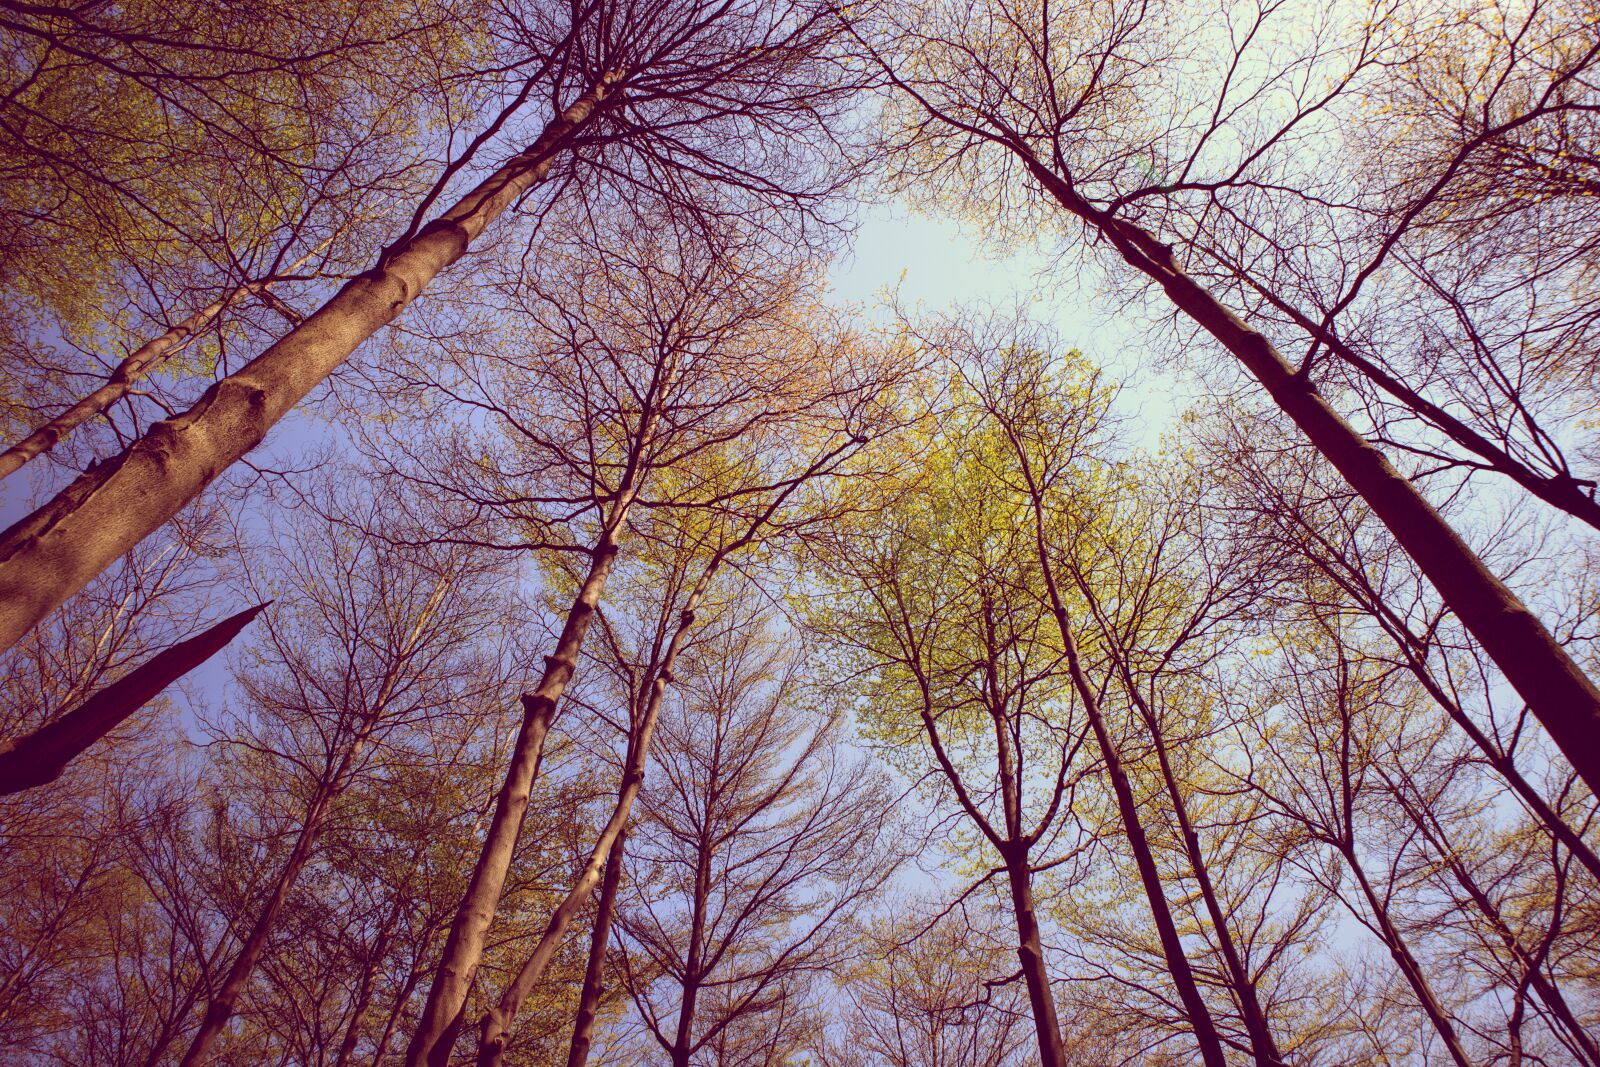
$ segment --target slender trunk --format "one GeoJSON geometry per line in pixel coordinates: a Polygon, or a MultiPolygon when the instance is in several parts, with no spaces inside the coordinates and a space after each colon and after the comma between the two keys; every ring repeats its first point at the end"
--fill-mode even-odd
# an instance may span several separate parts
{"type": "Polygon", "coordinates": [[[1486,921],[1511,957],[1523,970],[1525,977],[1523,984],[1531,987],[1568,1034],[1579,1058],[1592,1067],[1600,1067],[1600,1043],[1585,1030],[1557,985],[1543,973],[1539,954],[1529,952],[1506,921],[1500,909],[1467,869],[1458,850],[1450,845],[1443,826],[1436,816],[1423,805],[1411,801],[1397,789],[1395,795],[1409,816],[1486,921]]]}
{"type": "Polygon", "coordinates": [[[681,1002],[672,1046],[669,1052],[673,1067],[688,1067],[693,1049],[692,1037],[699,990],[704,977],[702,973],[707,904],[710,890],[711,844],[702,835],[693,889],[690,937],[686,952],[681,1002]]]}
{"type": "Polygon", "coordinates": [[[1176,985],[1206,1067],[1226,1067],[1220,1037],[1194,977],[1164,893],[1152,851],[1139,818],[1137,804],[1119,754],[1102,715],[1097,698],[1085,675],[1044,537],[1043,500],[1029,472],[1029,489],[1035,514],[1035,543],[1042,575],[1068,663],[1070,678],[1084,708],[1105,762],[1119,812],[1152,913],[1168,970],[1176,985]]]}
{"type": "Polygon", "coordinates": [[[397,996],[376,1044],[371,1067],[380,1067],[387,1054],[389,1044],[398,1026],[406,1005],[426,972],[423,968],[411,972],[397,996]]]}
{"type": "Polygon", "coordinates": [[[0,652],[7,648],[96,575],[179,512],[227,468],[257,445],[270,428],[347,358],[354,349],[401,313],[439,272],[461,258],[486,227],[548,174],[555,156],[606,102],[621,73],[607,73],[544,129],[538,139],[415,235],[388,250],[372,269],[349,282],[323,306],[242,369],[212,385],[186,414],[152,425],[144,436],[117,456],[90,469],[48,503],[0,534],[0,652]]]}
{"type": "Polygon", "coordinates": [[[1435,701],[1463,731],[1483,755],[1486,761],[1512,788],[1528,808],[1596,880],[1600,882],[1600,858],[1582,837],[1569,826],[1519,770],[1512,759],[1498,748],[1439,683],[1424,663],[1417,657],[1404,637],[1397,637],[1395,643],[1404,656],[1411,671],[1435,701]]]}
{"type": "Polygon", "coordinates": [[[625,851],[626,831],[626,825],[618,835],[606,865],[598,901],[589,954],[566,1067],[586,1067],[600,999],[603,993],[604,965],[608,944],[616,893],[619,885],[625,851]]]}
{"type": "Polygon", "coordinates": [[[1096,209],[1024,147],[1014,146],[1024,163],[1057,202],[1109,240],[1127,263],[1157,282],[1180,310],[1230,351],[1373,510],[1516,689],[1593,792],[1600,793],[1600,692],[1555,638],[1382,453],[1339,415],[1305,374],[1298,372],[1264,335],[1246,324],[1175,263],[1172,251],[1140,227],[1096,209]]]}
{"type": "Polygon", "coordinates": [[[1452,852],[1449,856],[1449,865],[1458,882],[1467,892],[1509,953],[1524,970],[1527,982],[1564,1029],[1582,1060],[1591,1067],[1600,1067],[1600,1043],[1581,1023],[1558,986],[1545,975],[1538,959],[1529,953],[1506,922],[1500,911],[1452,852]]]}
{"type": "Polygon", "coordinates": [[[406,1054],[406,1067],[448,1067],[452,1043],[444,1038],[461,1017],[517,844],[550,724],[559,701],[576,668],[578,655],[618,550],[615,533],[626,510],[623,503],[593,551],[590,569],[567,615],[565,624],[536,691],[522,697],[524,713],[505,781],[499,793],[486,838],[466,890],[454,916],[419,1022],[406,1054]]]}
{"type": "Polygon", "coordinates": [[[319,835],[334,791],[334,780],[331,776],[319,788],[276,885],[256,917],[223,981],[208,1002],[200,1027],[180,1063],[180,1067],[194,1067],[202,1062],[236,1010],[237,1004],[264,949],[278,913],[310,857],[312,849],[319,835]]]}
{"type": "Polygon", "coordinates": [[[1004,856],[1018,938],[1018,955],[1030,1002],[1039,1046],[1041,1067],[1063,1067],[1065,1061],[1060,1032],[1060,1023],[1042,950],[1042,944],[1033,896],[1027,849],[1019,847],[1007,851],[1004,856]]]}
{"type": "Polygon", "coordinates": [[[1419,964],[1398,929],[1391,921],[1386,904],[1378,897],[1356,855],[1353,846],[1341,843],[1339,850],[1355,877],[1379,930],[1379,935],[1447,1049],[1456,1067],[1472,1067],[1464,1052],[1453,1025],[1434,994],[1419,964]]]}
{"type": "Polygon", "coordinates": [[[1188,816],[1186,804],[1170,765],[1164,738],[1154,715],[1142,697],[1119,656],[1119,662],[1129,693],[1144,719],[1157,756],[1164,785],[1177,819],[1187,854],[1218,942],[1251,1044],[1253,1055],[1259,1064],[1274,1067],[1282,1064],[1282,1056],[1272,1036],[1254,981],[1248,973],[1232,936],[1225,912],[1216,893],[1198,837],[1188,816]]]}
{"type": "MultiPolygon", "coordinates": [[[[135,383],[157,368],[173,355],[199,331],[224,311],[255,294],[267,292],[276,279],[266,279],[242,284],[139,347],[118,364],[104,384],[40,426],[14,445],[0,453],[0,479],[7,477],[35,458],[47,453],[76,428],[95,416],[108,410],[131,391],[135,383]]],[[[331,237],[289,266],[285,273],[296,272],[331,243],[331,237]]]]}
{"type": "Polygon", "coordinates": [[[540,981],[570,922],[590,898],[613,849],[624,830],[634,802],[641,789],[652,735],[664,694],[673,679],[674,663],[696,618],[695,612],[709,585],[716,567],[708,566],[691,593],[652,684],[636,738],[630,746],[614,810],[591,851],[590,857],[572,888],[552,914],[537,946],[496,1004],[480,1019],[480,1038],[477,1056],[478,1067],[500,1067],[511,1026],[522,1004],[540,981]]]}

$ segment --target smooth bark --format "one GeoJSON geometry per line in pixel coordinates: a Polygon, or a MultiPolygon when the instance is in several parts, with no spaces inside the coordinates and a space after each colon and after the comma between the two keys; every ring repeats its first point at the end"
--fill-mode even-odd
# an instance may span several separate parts
{"type": "Polygon", "coordinates": [[[436,219],[385,252],[373,268],[347,283],[334,297],[242,369],[214,384],[187,413],[152,425],[143,437],[118,455],[91,468],[48,503],[0,534],[0,651],[8,648],[88,581],[177,514],[227,468],[261,442],[269,429],[366,340],[401,313],[438,273],[461,258],[486,227],[547,176],[555,156],[607,101],[622,73],[613,71],[600,79],[546,127],[537,139],[436,219]]]}
{"type": "MultiPolygon", "coordinates": [[[[45,422],[11,447],[0,453],[0,480],[14,473],[27,463],[50,451],[77,427],[109,409],[129,394],[135,383],[159,367],[222,312],[253,295],[265,294],[279,278],[245,282],[140,346],[119,363],[103,384],[60,413],[45,422]]],[[[331,242],[331,237],[289,266],[285,273],[296,272],[331,242]]]]}
{"type": "Polygon", "coordinates": [[[1142,228],[1094,207],[1022,145],[1008,145],[1060,205],[1109,240],[1126,262],[1159,284],[1176,306],[1232,353],[1377,515],[1504,674],[1591,789],[1600,791],[1600,691],[1549,631],[1384,455],[1334,410],[1305,373],[1299,373],[1263,334],[1247,325],[1177,264],[1171,250],[1142,228]]]}
{"type": "Polygon", "coordinates": [[[174,682],[196,668],[229,643],[270,601],[233,615],[200,634],[169,647],[117,681],[101,689],[59,719],[22,738],[0,743],[0,795],[19,792],[56,780],[70,762],[111,731],[174,682]]]}
{"type": "Polygon", "coordinates": [[[1439,1035],[1456,1067],[1472,1067],[1472,1063],[1465,1054],[1453,1024],[1431,988],[1417,960],[1390,916],[1387,906],[1370,883],[1352,845],[1347,841],[1337,846],[1356,880],[1378,927],[1377,932],[1429,1020],[1439,1035]]]}
{"type": "Polygon", "coordinates": [[[600,999],[604,991],[604,972],[605,956],[608,948],[616,895],[620,882],[625,850],[627,830],[626,825],[618,835],[607,862],[597,904],[589,954],[566,1067],[586,1067],[600,999]]]}

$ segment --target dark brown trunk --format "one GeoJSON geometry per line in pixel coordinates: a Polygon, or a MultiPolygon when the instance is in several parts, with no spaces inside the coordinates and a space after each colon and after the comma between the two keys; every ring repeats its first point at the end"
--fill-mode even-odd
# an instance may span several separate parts
{"type": "Polygon", "coordinates": [[[1099,703],[1082,667],[1066,608],[1044,538],[1045,522],[1041,492],[1030,471],[1025,471],[1034,512],[1036,550],[1051,609],[1063,644],[1072,684],[1082,702],[1103,758],[1119,812],[1150,907],[1167,966],[1189,1020],[1206,1067],[1226,1067],[1220,1037],[1199,988],[1179,937],[1120,755],[1100,711],[1099,703]]]}
{"type": "Polygon", "coordinates": [[[538,139],[427,226],[383,255],[372,269],[347,283],[332,299],[244,367],[211,386],[187,413],[155,424],[123,453],[91,468],[47,504],[0,534],[0,651],[7,649],[86,583],[177,514],[227,468],[260,443],[269,429],[347,358],[354,349],[401,313],[437,274],[460,258],[488,225],[547,175],[553,158],[605,102],[620,74],[607,74],[545,128],[538,139]]]}
{"type": "Polygon", "coordinates": [[[1109,240],[1128,263],[1158,283],[1177,307],[1232,353],[1377,515],[1504,674],[1594,793],[1600,788],[1600,691],[1541,622],[1494,574],[1408,480],[1398,473],[1378,448],[1355,431],[1329,404],[1306,375],[1297,372],[1264,335],[1247,325],[1176,264],[1170,249],[1139,227],[1094,208],[1023,146],[1012,146],[1036,178],[1063,207],[1109,240]]]}
{"type": "Polygon", "coordinates": [[[1391,920],[1386,906],[1373,889],[1352,847],[1341,845],[1339,850],[1355,877],[1379,930],[1380,937],[1444,1044],[1457,1067],[1471,1067],[1471,1063],[1465,1055],[1453,1025],[1435,996],[1420,967],[1401,934],[1391,920]]]}
{"type": "Polygon", "coordinates": [[[1004,856],[1018,938],[1018,954],[1034,1020],[1042,1067],[1064,1067],[1065,1062],[1058,1015],[1042,949],[1042,944],[1032,892],[1031,873],[1025,848],[1013,848],[1004,856]]]}
{"type": "Polygon", "coordinates": [[[626,830],[626,825],[619,833],[607,862],[598,900],[588,959],[566,1067],[586,1067],[600,1000],[603,993],[604,967],[616,894],[619,885],[625,852],[626,830]]]}
{"type": "Polygon", "coordinates": [[[1226,915],[1216,894],[1198,837],[1189,819],[1184,798],[1172,771],[1163,736],[1156,718],[1138,691],[1133,678],[1119,656],[1118,663],[1129,693],[1143,717],[1156,753],[1164,785],[1178,822],[1185,848],[1223,957],[1225,965],[1257,1062],[1268,1067],[1282,1067],[1282,1057],[1273,1038],[1253,980],[1249,975],[1233,939],[1226,915]]]}
{"type": "Polygon", "coordinates": [[[0,794],[14,793],[54,781],[64,771],[68,763],[121,724],[163,690],[225,647],[268,603],[264,603],[225,619],[202,633],[163,650],[119,680],[98,691],[62,717],[25,737],[0,743],[0,794]]]}

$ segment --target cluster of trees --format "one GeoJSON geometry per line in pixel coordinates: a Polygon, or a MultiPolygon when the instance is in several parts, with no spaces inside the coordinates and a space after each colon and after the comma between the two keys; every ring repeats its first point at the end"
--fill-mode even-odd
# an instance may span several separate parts
{"type": "Polygon", "coordinates": [[[423,0],[410,4],[2,3],[0,474],[9,524],[0,543],[0,1062],[80,1064],[741,1065],[1600,1064],[1600,470],[1600,363],[1600,10],[1592,2],[1013,0],[423,0]],[[895,198],[1051,254],[1041,298],[1022,310],[841,305],[827,274],[867,196],[895,198]],[[1047,324],[1063,294],[1137,326],[1120,383],[1047,324]],[[1173,379],[1187,408],[1157,433],[1137,421],[1139,379],[1173,379]]]}

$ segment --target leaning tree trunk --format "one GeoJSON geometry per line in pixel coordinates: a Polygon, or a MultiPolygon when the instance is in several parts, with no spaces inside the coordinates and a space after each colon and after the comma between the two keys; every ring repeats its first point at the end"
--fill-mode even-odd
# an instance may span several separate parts
{"type": "Polygon", "coordinates": [[[1042,492],[1025,463],[1024,473],[1034,515],[1036,551],[1052,614],[1062,641],[1072,683],[1083,705],[1107,768],[1118,810],[1145,890],[1167,966],[1177,988],[1206,1067],[1227,1067],[1220,1037],[1194,977],[1166,899],[1154,857],[1140,819],[1128,777],[1093,690],[1085,674],[1071,630],[1070,621],[1045,541],[1045,519],[1042,492]]]}
{"type": "Polygon", "coordinates": [[[178,513],[223,471],[261,442],[269,429],[365,341],[402,312],[440,271],[457,261],[485,228],[548,174],[555,156],[607,101],[621,73],[607,73],[545,128],[535,141],[432,222],[385,252],[373,268],[352,280],[318,310],[239,371],[212,385],[187,413],[156,424],[119,455],[91,468],[44,506],[0,534],[0,652],[9,647],[97,574],[178,513]]]}
{"type": "Polygon", "coordinates": [[[625,504],[593,548],[590,568],[567,615],[564,627],[535,692],[522,696],[524,713],[505,780],[499,792],[486,839],[454,917],[421,1015],[406,1054],[406,1067],[421,1067],[423,1063],[447,1067],[453,1041],[448,1039],[461,1017],[517,845],[551,720],[577,665],[578,656],[618,551],[616,536],[625,504]]]}
{"type": "Polygon", "coordinates": [[[618,834],[607,862],[598,901],[589,954],[566,1067],[586,1067],[600,1000],[604,989],[604,967],[617,891],[619,887],[624,856],[627,830],[625,825],[618,834]]]}
{"type": "Polygon", "coordinates": [[[688,598],[652,683],[636,738],[631,742],[614,810],[593,847],[589,859],[572,888],[552,914],[537,946],[496,1004],[481,1018],[477,1067],[501,1067],[512,1024],[520,1008],[544,974],[572,918],[587,903],[616,844],[621,837],[642,784],[653,731],[667,687],[672,683],[675,661],[696,618],[696,610],[710,584],[716,565],[708,566],[688,598]]]}
{"type": "MultiPolygon", "coordinates": [[[[11,447],[0,453],[0,479],[7,477],[32,460],[47,453],[76,428],[96,416],[108,410],[131,392],[135,383],[162,365],[222,312],[256,294],[267,292],[277,279],[267,278],[238,285],[219,298],[140,346],[121,361],[103,384],[57,415],[49,419],[11,447]]],[[[297,271],[332,242],[331,237],[290,265],[285,273],[297,271]]]]}
{"type": "Polygon", "coordinates": [[[1066,1063],[1061,1037],[1060,1024],[1042,948],[1042,941],[1033,894],[1032,877],[1027,845],[1002,850],[1010,890],[1018,938],[1018,955],[1029,998],[1039,1046],[1041,1067],[1063,1067],[1066,1063]]]}
{"type": "Polygon", "coordinates": [[[1515,688],[1593,792],[1600,793],[1600,691],[1536,617],[1382,453],[1338,414],[1306,375],[1297,371],[1263,334],[1246,324],[1176,263],[1171,249],[1140,227],[1094,207],[1022,145],[1011,147],[1049,194],[1066,210],[1106,238],[1129,264],[1158,283],[1181,311],[1229,350],[1372,509],[1515,688]]]}
{"type": "Polygon", "coordinates": [[[0,796],[53,782],[75,758],[115,729],[162,691],[199,666],[230,642],[270,601],[231,616],[198,635],[179,642],[162,651],[120,679],[104,687],[53,722],[23,737],[0,741],[0,796]]]}

